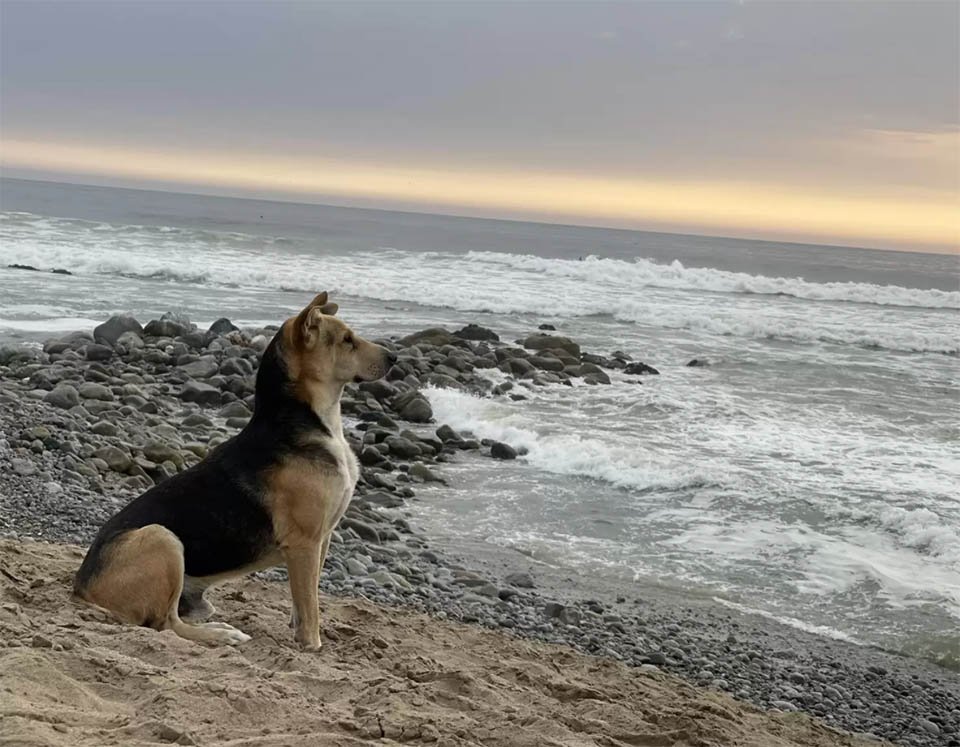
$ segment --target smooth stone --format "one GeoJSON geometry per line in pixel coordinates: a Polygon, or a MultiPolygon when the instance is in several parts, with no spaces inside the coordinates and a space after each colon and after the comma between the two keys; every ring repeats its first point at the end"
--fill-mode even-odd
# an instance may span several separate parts
{"type": "Polygon", "coordinates": [[[502,460],[512,460],[517,458],[518,454],[517,450],[507,444],[495,440],[491,445],[491,457],[502,460]]]}
{"type": "Polygon", "coordinates": [[[80,400],[79,394],[76,388],[68,384],[59,384],[51,391],[44,396],[44,401],[56,407],[64,409],[69,409],[79,404],[80,400]]]}

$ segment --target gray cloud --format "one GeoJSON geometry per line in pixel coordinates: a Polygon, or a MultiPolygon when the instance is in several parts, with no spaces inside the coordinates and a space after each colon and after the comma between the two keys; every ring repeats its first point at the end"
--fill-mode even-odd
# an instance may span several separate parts
{"type": "Polygon", "coordinates": [[[240,148],[258,151],[409,163],[480,164],[527,169],[619,175],[730,178],[765,176],[808,181],[898,179],[920,186],[943,186],[950,178],[941,167],[852,150],[840,159],[848,141],[865,131],[940,133],[958,126],[958,4],[948,2],[854,3],[694,3],[481,3],[21,2],[6,0],[0,9],[0,124],[8,136],[148,145],[240,148]]]}

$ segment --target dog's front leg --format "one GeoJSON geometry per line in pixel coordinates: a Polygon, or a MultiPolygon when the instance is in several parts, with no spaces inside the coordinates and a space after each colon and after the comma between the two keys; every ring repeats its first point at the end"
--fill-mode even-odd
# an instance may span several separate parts
{"type": "Polygon", "coordinates": [[[320,543],[312,542],[286,547],[283,552],[287,566],[293,606],[293,615],[296,623],[295,640],[308,650],[318,650],[321,646],[319,623],[319,600],[318,595],[320,543]]]}

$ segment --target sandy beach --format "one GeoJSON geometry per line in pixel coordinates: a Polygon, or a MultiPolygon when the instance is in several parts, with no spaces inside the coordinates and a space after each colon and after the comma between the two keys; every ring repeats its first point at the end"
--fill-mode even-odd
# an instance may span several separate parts
{"type": "Polygon", "coordinates": [[[956,744],[960,697],[956,674],[934,664],[830,639],[667,590],[609,584],[510,553],[437,542],[410,526],[407,504],[446,480],[446,465],[471,455],[494,468],[519,456],[509,444],[480,440],[437,422],[419,387],[427,383],[504,398],[577,375],[605,387],[611,373],[638,377],[657,375],[640,361],[591,354],[563,335],[535,331],[516,345],[475,324],[454,331],[436,328],[382,341],[400,356],[386,380],[348,387],[342,406],[350,418],[347,435],[364,468],[355,498],[335,534],[321,583],[325,646],[319,656],[299,652],[288,627],[289,597],[284,569],[271,570],[216,591],[217,619],[233,624],[254,638],[238,649],[211,649],[155,631],[122,626],[69,600],[69,587],[85,545],[108,514],[147,487],[187,468],[241,427],[249,419],[256,366],[271,329],[239,330],[223,319],[204,332],[180,314],[141,324],[128,316],[36,346],[0,348],[0,532],[2,681],[6,743],[27,745],[190,744],[294,745],[423,742],[498,745],[866,745],[884,738],[910,745],[956,744]],[[506,376],[494,385],[481,371],[496,367],[506,376]]]}
{"type": "Polygon", "coordinates": [[[165,633],[116,625],[101,613],[69,601],[70,580],[82,553],[79,547],[7,540],[0,543],[3,590],[0,625],[5,646],[0,656],[4,745],[339,745],[421,743],[452,745],[634,745],[866,746],[875,742],[843,736],[802,714],[770,714],[664,674],[644,672],[605,659],[580,655],[565,647],[519,641],[503,635],[352,599],[323,599],[325,646],[319,654],[302,653],[293,643],[287,627],[288,602],[283,585],[250,579],[214,595],[220,618],[244,629],[254,639],[238,649],[207,648],[165,633]]]}

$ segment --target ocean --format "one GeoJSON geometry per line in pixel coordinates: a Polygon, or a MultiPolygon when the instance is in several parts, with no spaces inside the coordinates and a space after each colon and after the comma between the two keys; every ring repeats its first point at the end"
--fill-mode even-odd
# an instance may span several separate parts
{"type": "Polygon", "coordinates": [[[132,312],[141,322],[176,309],[203,326],[224,315],[241,325],[277,324],[320,290],[329,290],[341,306],[341,316],[365,336],[397,335],[436,325],[483,324],[512,341],[548,322],[592,352],[624,351],[661,371],[641,381],[614,373],[612,386],[534,387],[525,400],[483,399],[448,389],[427,390],[437,421],[528,449],[518,462],[498,463],[469,454],[442,468],[450,486],[422,487],[411,506],[415,523],[436,538],[521,552],[543,562],[632,584],[701,595],[833,637],[871,644],[960,666],[960,267],[958,257],[416,214],[4,179],[0,183],[0,341],[36,342],[68,331],[90,328],[115,312],[132,312]],[[9,269],[10,264],[30,265],[46,272],[9,269]]]}

